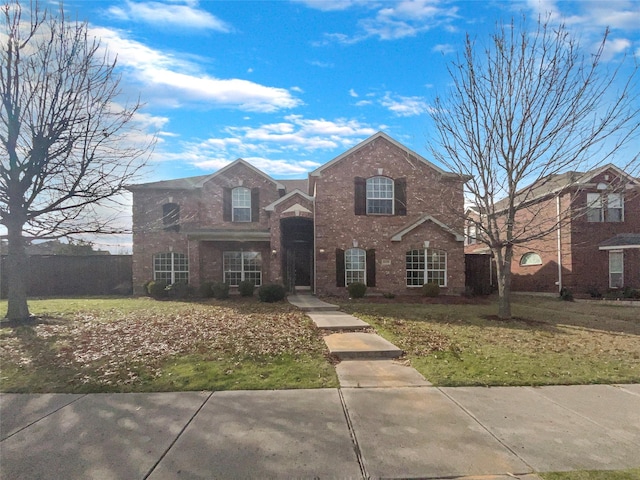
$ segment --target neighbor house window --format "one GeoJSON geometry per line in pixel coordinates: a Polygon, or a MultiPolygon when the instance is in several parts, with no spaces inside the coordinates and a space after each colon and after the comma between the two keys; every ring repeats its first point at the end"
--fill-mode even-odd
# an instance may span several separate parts
{"type": "Polygon", "coordinates": [[[367,179],[366,186],[367,214],[385,214],[389,215],[393,214],[394,188],[394,183],[392,179],[387,177],[378,176],[367,179]]]}
{"type": "Polygon", "coordinates": [[[445,251],[434,249],[417,249],[406,252],[406,286],[415,287],[421,286],[426,283],[435,283],[444,288],[447,284],[447,257],[445,251]]]}
{"type": "Polygon", "coordinates": [[[609,284],[610,288],[622,288],[624,283],[623,279],[623,275],[624,255],[622,251],[609,251],[609,284]]]}
{"type": "Polygon", "coordinates": [[[622,222],[624,219],[624,202],[622,194],[618,193],[587,193],[587,222],[622,222]]]}
{"type": "Polygon", "coordinates": [[[346,285],[353,283],[362,283],[366,284],[366,252],[364,249],[356,248],[353,248],[345,250],[345,281],[346,285]]]}
{"type": "Polygon", "coordinates": [[[153,259],[154,269],[154,281],[164,281],[168,284],[172,284],[180,282],[188,283],[189,279],[188,266],[188,259],[186,254],[170,252],[168,253],[161,253],[154,255],[153,259]]]}
{"type": "Polygon", "coordinates": [[[540,255],[534,252],[527,252],[521,257],[520,261],[520,265],[522,266],[541,265],[542,261],[540,255]]]}
{"type": "Polygon", "coordinates": [[[249,188],[241,187],[237,187],[232,190],[232,222],[251,222],[251,191],[249,188]]]}
{"type": "Polygon", "coordinates": [[[259,286],[262,284],[262,261],[260,252],[241,251],[239,252],[223,252],[223,261],[224,281],[231,286],[238,286],[243,281],[251,281],[254,285],[259,286]]]}
{"type": "Polygon", "coordinates": [[[469,245],[476,244],[476,235],[477,237],[476,229],[476,225],[470,224],[468,226],[467,224],[466,239],[466,245],[469,245]]]}
{"type": "Polygon", "coordinates": [[[180,228],[179,221],[180,223],[180,208],[178,204],[174,203],[167,203],[163,205],[163,225],[165,231],[173,231],[178,232],[180,228]]]}

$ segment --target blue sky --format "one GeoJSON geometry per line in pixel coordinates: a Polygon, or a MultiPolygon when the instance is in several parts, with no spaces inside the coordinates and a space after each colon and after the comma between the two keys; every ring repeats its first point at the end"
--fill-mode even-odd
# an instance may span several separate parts
{"type": "Polygon", "coordinates": [[[533,21],[540,14],[551,14],[555,20],[563,19],[587,51],[594,49],[607,25],[612,31],[605,58],[614,64],[626,52],[640,58],[640,1],[600,1],[554,2],[550,0],[518,2],[415,0],[392,1],[352,0],[234,1],[161,0],[153,1],[113,0],[67,0],[64,7],[72,17],[88,21],[93,34],[99,37],[112,54],[117,54],[125,93],[134,99],[139,93],[145,105],[138,119],[145,128],[159,132],[148,181],[212,173],[240,156],[276,178],[305,178],[307,172],[326,162],[380,129],[426,157],[430,130],[429,105],[436,94],[446,94],[449,78],[446,68],[460,52],[466,32],[484,43],[497,22],[524,14],[533,21]]]}
{"type": "MultiPolygon", "coordinates": [[[[140,98],[145,105],[135,119],[145,136],[155,132],[158,140],[143,181],[154,181],[210,173],[241,157],[275,178],[300,178],[381,129],[427,159],[431,126],[428,112],[435,95],[446,95],[450,80],[447,68],[460,53],[467,32],[481,45],[487,42],[497,22],[525,16],[533,23],[539,15],[550,15],[553,21],[564,21],[588,54],[596,49],[607,25],[611,31],[604,58],[612,68],[625,56],[640,60],[640,0],[555,1],[343,0],[240,1],[181,0],[65,0],[64,7],[69,18],[88,22],[89,29],[118,60],[124,98],[140,98]]],[[[84,237],[115,254],[131,252],[131,235],[84,237]]],[[[130,196],[126,196],[116,215],[116,227],[131,228],[130,196]]],[[[59,0],[49,0],[49,5],[55,12],[59,0]]]]}

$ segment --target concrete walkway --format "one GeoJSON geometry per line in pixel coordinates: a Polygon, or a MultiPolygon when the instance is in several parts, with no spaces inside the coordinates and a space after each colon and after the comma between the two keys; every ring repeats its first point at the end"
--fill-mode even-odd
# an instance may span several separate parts
{"type": "Polygon", "coordinates": [[[330,353],[341,362],[335,365],[341,387],[412,387],[431,385],[421,374],[404,362],[394,361],[404,354],[401,349],[373,332],[369,324],[351,315],[338,311],[338,306],[322,301],[309,294],[289,295],[288,301],[302,310],[309,316],[318,328],[326,332],[324,339],[330,353]]]}
{"type": "Polygon", "coordinates": [[[609,470],[640,467],[640,385],[475,388],[357,388],[306,390],[197,392],[133,394],[43,395],[0,394],[0,477],[4,479],[94,479],[99,480],[297,478],[420,478],[433,479],[474,478],[507,480],[539,478],[533,472],[585,469],[609,470]]]}

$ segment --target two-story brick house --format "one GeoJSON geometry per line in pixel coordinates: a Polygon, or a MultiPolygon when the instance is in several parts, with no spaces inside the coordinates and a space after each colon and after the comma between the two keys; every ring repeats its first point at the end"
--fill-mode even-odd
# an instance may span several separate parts
{"type": "MultiPolygon", "coordinates": [[[[587,172],[570,172],[549,176],[521,191],[519,198],[526,198],[526,205],[515,218],[518,225],[540,225],[549,229],[550,233],[514,247],[512,267],[512,290],[519,291],[557,292],[564,286],[575,293],[582,293],[627,287],[640,288],[640,182],[615,166],[609,164],[587,172]]],[[[466,254],[488,253],[488,249],[475,239],[475,230],[470,222],[466,230],[466,254]]],[[[477,220],[479,213],[471,211],[470,215],[477,220]]]]}
{"type": "Polygon", "coordinates": [[[311,173],[304,180],[276,180],[240,159],[209,175],[130,186],[133,193],[133,282],[138,292],[147,280],[160,279],[169,282],[187,281],[196,287],[203,281],[224,281],[235,287],[241,280],[250,280],[256,284],[281,283],[291,288],[308,288],[320,294],[345,294],[347,283],[366,282],[370,292],[403,294],[416,291],[423,283],[438,282],[444,293],[460,293],[464,288],[463,222],[462,218],[464,178],[444,171],[383,133],[379,132],[311,173]]]}

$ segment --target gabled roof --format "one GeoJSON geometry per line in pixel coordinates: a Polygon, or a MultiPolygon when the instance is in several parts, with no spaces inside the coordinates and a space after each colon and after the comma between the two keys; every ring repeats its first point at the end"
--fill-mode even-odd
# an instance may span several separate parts
{"type": "Polygon", "coordinates": [[[397,242],[402,240],[403,236],[412,231],[427,221],[430,221],[437,225],[441,228],[455,237],[456,241],[464,242],[464,235],[460,234],[450,227],[428,214],[424,214],[414,221],[406,225],[400,230],[395,233],[391,236],[391,241],[397,242]]]}
{"type": "Polygon", "coordinates": [[[290,192],[296,189],[308,194],[308,179],[282,179],[277,181],[282,184],[285,188],[285,192],[290,192]]]}
{"type": "Polygon", "coordinates": [[[268,175],[244,160],[240,158],[211,174],[199,176],[170,180],[133,185],[127,188],[131,190],[156,189],[181,190],[193,190],[202,188],[205,183],[214,178],[226,172],[230,169],[237,165],[241,165],[251,170],[260,176],[266,179],[275,185],[277,189],[285,189],[284,185],[275,180],[268,175]]]}
{"type": "Polygon", "coordinates": [[[341,161],[354,152],[366,146],[379,138],[383,138],[405,152],[409,155],[413,156],[439,173],[444,176],[454,178],[460,178],[460,175],[443,170],[420,155],[395,140],[383,132],[380,131],[338,156],[332,160],[313,171],[308,175],[311,177],[319,177],[323,170],[341,161]]]}
{"type": "Polygon", "coordinates": [[[274,211],[276,206],[294,196],[295,195],[300,195],[305,199],[313,203],[314,197],[308,195],[300,190],[295,189],[272,203],[265,207],[265,211],[274,211]]]}
{"type": "MultiPolygon", "coordinates": [[[[519,190],[516,194],[515,203],[519,204],[523,202],[529,203],[563,191],[569,188],[576,188],[589,186],[595,177],[608,170],[614,170],[618,176],[633,185],[639,185],[639,181],[616,166],[612,164],[607,164],[595,169],[585,172],[581,172],[571,171],[560,174],[552,174],[539,179],[532,184],[519,190]]],[[[508,199],[504,199],[496,202],[495,207],[496,212],[503,210],[508,204],[508,199]]]]}

